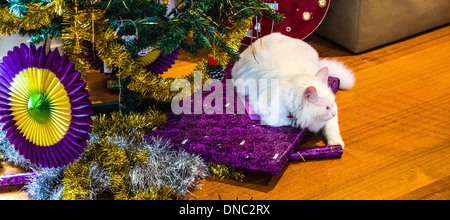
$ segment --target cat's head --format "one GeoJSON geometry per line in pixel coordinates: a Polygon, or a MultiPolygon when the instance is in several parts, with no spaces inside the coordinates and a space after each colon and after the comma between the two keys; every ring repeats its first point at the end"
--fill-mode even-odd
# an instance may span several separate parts
{"type": "Polygon", "coordinates": [[[302,100],[303,108],[301,114],[297,116],[297,125],[304,127],[317,127],[317,124],[322,124],[336,116],[337,112],[337,107],[335,103],[335,97],[332,91],[328,86],[328,69],[325,67],[318,71],[315,75],[314,80],[310,84],[303,92],[302,100]]]}

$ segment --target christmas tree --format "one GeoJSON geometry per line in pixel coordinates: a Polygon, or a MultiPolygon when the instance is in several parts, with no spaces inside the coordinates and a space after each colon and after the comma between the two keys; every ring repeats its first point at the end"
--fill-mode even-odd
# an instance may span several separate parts
{"type": "MultiPolygon", "coordinates": [[[[24,35],[29,35],[32,43],[40,43],[49,36],[63,38],[64,51],[75,64],[77,69],[84,75],[91,65],[83,56],[86,50],[82,41],[90,41],[102,62],[119,68],[118,75],[121,79],[129,78],[128,89],[143,94],[147,94],[159,101],[170,101],[175,94],[169,90],[173,79],[164,78],[146,70],[139,60],[140,52],[148,48],[153,48],[163,55],[168,54],[179,48],[190,53],[196,54],[200,49],[211,49],[220,65],[224,66],[230,59],[239,60],[238,48],[251,23],[251,19],[255,16],[264,15],[279,23],[284,17],[259,0],[180,0],[176,2],[172,9],[168,10],[167,1],[153,0],[111,0],[107,1],[91,0],[0,0],[0,36],[18,32],[24,35]]],[[[206,60],[200,62],[198,68],[206,73],[206,60]]],[[[192,74],[185,77],[191,79],[192,74]]]]}

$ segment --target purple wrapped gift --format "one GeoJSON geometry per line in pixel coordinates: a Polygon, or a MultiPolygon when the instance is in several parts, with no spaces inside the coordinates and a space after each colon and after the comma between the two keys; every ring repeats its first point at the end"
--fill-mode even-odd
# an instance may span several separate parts
{"type": "Polygon", "coordinates": [[[0,188],[20,186],[24,184],[25,184],[26,181],[36,175],[35,172],[28,172],[24,173],[8,174],[0,175],[0,188]]]}
{"type": "MultiPolygon", "coordinates": [[[[225,79],[230,77],[230,73],[234,63],[229,63],[225,71],[222,83],[223,91],[223,114],[206,114],[202,109],[202,114],[194,114],[195,99],[191,97],[194,103],[191,107],[192,114],[183,114],[177,115],[171,112],[167,116],[167,122],[164,127],[150,132],[147,138],[158,137],[162,137],[169,138],[174,145],[187,151],[201,156],[205,161],[234,166],[248,169],[266,172],[276,175],[290,158],[294,151],[308,131],[306,128],[296,128],[291,126],[277,127],[271,127],[263,124],[254,117],[250,118],[248,114],[238,114],[237,106],[242,104],[235,92],[233,100],[226,97],[226,86],[225,79]],[[226,114],[226,108],[233,106],[234,103],[234,114],[226,114]]],[[[329,85],[335,93],[339,86],[339,79],[329,77],[329,85]]],[[[203,102],[206,96],[212,92],[203,90],[201,99],[196,100],[203,102]]],[[[330,150],[336,150],[330,148],[326,148],[330,150]]]]}
{"type": "Polygon", "coordinates": [[[338,145],[327,145],[329,146],[308,147],[301,148],[294,151],[291,155],[289,159],[289,161],[304,161],[313,159],[328,158],[336,158],[341,157],[341,156],[343,152],[342,146],[338,145]]]}

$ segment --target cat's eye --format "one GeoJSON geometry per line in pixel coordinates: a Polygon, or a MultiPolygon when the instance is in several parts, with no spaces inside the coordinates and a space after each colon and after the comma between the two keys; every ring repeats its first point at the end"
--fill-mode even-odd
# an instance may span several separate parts
{"type": "Polygon", "coordinates": [[[330,107],[328,106],[326,106],[326,110],[330,110],[330,107]]]}

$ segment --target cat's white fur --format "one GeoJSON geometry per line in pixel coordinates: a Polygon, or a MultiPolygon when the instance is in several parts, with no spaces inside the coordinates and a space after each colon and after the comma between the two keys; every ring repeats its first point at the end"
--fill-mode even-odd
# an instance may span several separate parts
{"type": "MultiPolygon", "coordinates": [[[[337,108],[334,95],[327,83],[328,76],[338,77],[340,81],[340,89],[349,89],[353,87],[355,80],[352,71],[346,68],[340,61],[324,59],[320,60],[316,50],[303,41],[277,33],[273,33],[257,40],[240,55],[240,59],[232,69],[232,76],[235,80],[235,86],[247,86],[248,79],[259,81],[261,79],[278,79],[279,85],[278,94],[273,89],[259,88],[258,96],[250,97],[249,102],[260,116],[263,121],[271,126],[283,126],[288,125],[305,127],[314,132],[322,131],[329,145],[339,145],[345,147],[339,131],[337,115],[337,108]],[[274,107],[279,111],[272,111],[274,107]]],[[[244,92],[237,90],[242,95],[249,95],[244,92]]]]}

